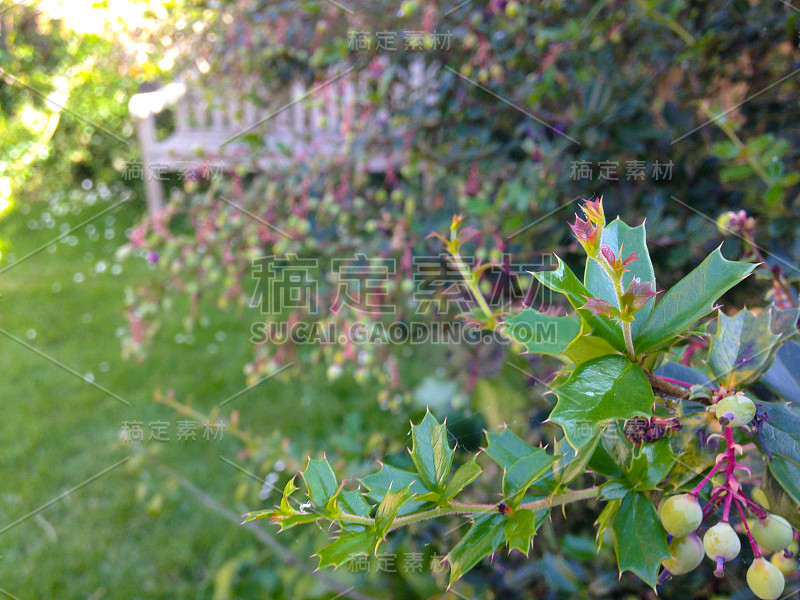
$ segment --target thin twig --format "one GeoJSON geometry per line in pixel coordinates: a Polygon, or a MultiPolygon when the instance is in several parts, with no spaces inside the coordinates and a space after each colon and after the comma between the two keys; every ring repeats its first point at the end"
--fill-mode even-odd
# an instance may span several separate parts
{"type": "Polygon", "coordinates": [[[656,394],[666,395],[677,398],[687,400],[689,399],[689,391],[666,381],[651,373],[646,372],[646,374],[653,390],[656,394]]]}

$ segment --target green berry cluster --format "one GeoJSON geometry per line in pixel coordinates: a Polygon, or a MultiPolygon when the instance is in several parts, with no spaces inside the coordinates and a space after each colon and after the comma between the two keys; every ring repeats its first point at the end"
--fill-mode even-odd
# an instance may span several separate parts
{"type": "MultiPolygon", "coordinates": [[[[688,493],[668,497],[658,509],[663,527],[672,538],[669,544],[670,557],[662,562],[664,569],[671,575],[680,575],[690,572],[700,565],[704,554],[717,565],[715,575],[722,576],[722,565],[738,556],[741,550],[741,542],[738,534],[728,522],[722,521],[707,529],[701,541],[696,532],[703,520],[703,511],[696,495],[688,493]]],[[[796,570],[797,565],[790,555],[790,551],[783,551],[792,547],[794,534],[791,525],[782,517],[768,513],[764,518],[754,520],[749,530],[756,543],[764,550],[776,553],[770,561],[763,559],[758,548],[754,548],[755,558],[747,573],[748,584],[754,594],[763,600],[776,600],[783,592],[785,584],[784,575],[796,570]]]]}
{"type": "Polygon", "coordinates": [[[659,507],[659,515],[664,529],[672,538],[669,544],[670,557],[662,562],[665,572],[661,576],[680,575],[695,569],[702,561],[703,553],[716,564],[715,575],[722,578],[724,563],[738,557],[742,548],[739,536],[729,522],[731,509],[735,507],[741,516],[746,534],[753,550],[754,559],[747,572],[747,582],[752,592],[761,600],[775,600],[783,593],[786,575],[796,570],[797,562],[791,558],[795,533],[788,521],[781,516],[767,513],[744,494],[735,472],[747,468],[736,461],[736,451],[741,448],[734,443],[733,428],[748,426],[756,416],[756,404],[742,393],[723,394],[710,408],[723,429],[726,448],[720,454],[714,467],[691,492],[672,496],[664,500],[659,507]],[[713,486],[705,509],[700,505],[698,494],[718,471],[723,476],[722,483],[713,486]],[[701,540],[697,533],[698,528],[717,506],[722,507],[722,520],[707,529],[701,540]],[[745,508],[755,512],[759,518],[745,519],[745,508]],[[762,552],[775,553],[769,562],[763,557],[762,552]]]}

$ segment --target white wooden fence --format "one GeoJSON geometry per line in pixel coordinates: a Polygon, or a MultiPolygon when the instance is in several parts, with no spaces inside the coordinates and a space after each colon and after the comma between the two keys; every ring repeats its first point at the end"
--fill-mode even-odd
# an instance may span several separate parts
{"type": "Polygon", "coordinates": [[[161,208],[164,201],[160,175],[168,171],[179,171],[188,164],[206,161],[215,168],[228,169],[245,162],[242,157],[251,147],[242,141],[242,136],[255,133],[262,139],[263,149],[253,162],[260,171],[280,168],[296,160],[337,158],[346,155],[371,173],[385,170],[389,162],[402,159],[392,153],[392,137],[395,141],[399,132],[395,131],[377,151],[371,144],[369,155],[353,156],[345,138],[355,122],[366,116],[377,126],[389,123],[392,110],[409,106],[416,102],[436,102],[439,65],[425,63],[418,58],[406,69],[394,69],[386,105],[375,106],[367,95],[378,83],[370,71],[343,70],[310,88],[300,81],[294,81],[284,90],[270,93],[262,88],[214,90],[215,96],[209,101],[209,90],[204,89],[202,77],[188,76],[155,91],[137,94],[129,100],[129,110],[137,123],[137,135],[142,151],[142,166],[148,209],[153,212],[161,208]],[[155,116],[167,109],[174,110],[174,131],[163,140],[157,138],[155,116]]]}

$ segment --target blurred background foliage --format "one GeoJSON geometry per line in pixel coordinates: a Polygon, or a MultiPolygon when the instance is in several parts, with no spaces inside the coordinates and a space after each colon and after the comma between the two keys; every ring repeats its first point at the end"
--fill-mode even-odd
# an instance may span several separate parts
{"type": "MultiPolygon", "coordinates": [[[[375,598],[443,598],[442,573],[336,573],[334,583],[309,576],[323,531],[301,532],[261,544],[227,517],[274,503],[279,489],[308,456],[326,451],[340,474],[365,475],[379,457],[402,466],[408,421],[430,406],[457,432],[459,447],[478,449],[481,429],[509,426],[534,444],[554,439],[542,422],[551,403],[535,380],[547,378],[558,364],[533,362],[495,344],[436,346],[293,347],[251,343],[250,324],[265,317],[251,307],[254,257],[293,254],[319,258],[323,298],[330,306],[337,282],[326,278],[333,259],[363,254],[397,261],[388,294],[400,312],[390,320],[453,321],[455,312],[418,316],[413,302],[412,258],[442,252],[430,231],[446,232],[453,213],[462,213],[479,233],[469,251],[476,259],[546,269],[551,251],[571,262],[579,256],[565,224],[579,199],[604,194],[607,212],[634,224],[646,219],[660,290],[668,287],[722,241],[714,221],[722,211],[744,209],[756,218],[756,238],[790,279],[798,257],[798,12],[783,2],[653,0],[588,2],[491,0],[487,2],[286,1],[62,2],[4,2],[0,10],[0,179],[2,268],[62,234],[56,249],[0,275],[0,326],[83,370],[107,373],[109,389],[137,401],[133,410],[96,406],[96,392],[62,374],[49,378],[39,359],[17,344],[1,359],[9,385],[0,440],[9,451],[10,480],[2,498],[2,517],[8,522],[108,465],[97,457],[133,456],[121,472],[91,488],[95,504],[76,499],[54,510],[58,534],[47,521],[10,530],[0,564],[4,585],[20,596],[330,598],[351,587],[375,598]],[[127,103],[131,96],[193,73],[208,96],[261,83],[276,96],[251,98],[278,109],[292,80],[318,85],[347,64],[373,78],[336,161],[308,159],[266,174],[254,166],[262,140],[248,135],[251,151],[231,173],[189,181],[172,174],[165,183],[171,201],[160,215],[145,214],[142,181],[125,176],[140,156],[127,103]],[[120,423],[187,417],[227,423],[225,446],[120,442],[120,423]],[[394,102],[391,84],[417,59],[439,66],[425,102],[394,102]],[[357,157],[388,146],[397,162],[387,173],[364,175],[357,157]],[[218,409],[219,402],[291,363],[291,367],[252,391],[249,403],[218,409]],[[78,390],[67,420],[52,415],[52,403],[67,385],[78,390]],[[291,233],[288,240],[219,200],[222,196],[291,233]],[[122,200],[130,202],[73,235],[71,228],[122,200]],[[396,32],[398,50],[379,49],[377,32],[396,32]],[[422,49],[404,49],[404,31],[422,32],[422,49]],[[381,108],[389,109],[388,121],[369,128],[381,108]],[[368,47],[353,48],[354,33],[370,37],[368,47]],[[256,479],[220,460],[223,455],[256,479]]],[[[592,527],[597,512],[591,507],[545,526],[530,560],[504,555],[471,574],[459,591],[472,598],[603,597],[643,596],[650,593],[628,576],[618,580],[609,546],[595,555],[592,527]]],[[[436,525],[394,538],[392,551],[444,555],[452,530],[436,525]]],[[[732,578],[720,583],[700,571],[665,589],[661,596],[732,594],[740,588],[732,578]]],[[[510,306],[522,304],[531,281],[498,267],[484,278],[510,306]]],[[[387,319],[344,309],[315,316],[299,310],[273,317],[341,324],[387,319]]],[[[732,306],[760,302],[770,285],[756,280],[731,299],[732,306]]],[[[743,252],[736,238],[727,239],[726,256],[743,252]]],[[[157,121],[164,136],[173,126],[166,114],[157,121]]]]}

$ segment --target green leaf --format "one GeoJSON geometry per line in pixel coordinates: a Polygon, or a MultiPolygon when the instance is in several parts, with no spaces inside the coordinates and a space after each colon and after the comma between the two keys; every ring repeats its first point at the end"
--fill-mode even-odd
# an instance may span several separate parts
{"type": "Polygon", "coordinates": [[[771,186],[767,191],[764,197],[764,205],[768,207],[779,205],[781,204],[785,193],[783,187],[778,183],[771,186]]]}
{"type": "Polygon", "coordinates": [[[663,438],[655,442],[642,445],[638,454],[634,454],[630,468],[625,474],[625,478],[633,490],[653,490],[658,489],[658,485],[668,474],[678,458],[671,448],[669,439],[663,438]]]}
{"type": "MultiPolygon", "coordinates": [[[[635,252],[639,258],[628,265],[628,271],[623,274],[623,285],[626,289],[635,276],[642,282],[652,282],[655,290],[655,275],[646,242],[645,224],[632,228],[617,218],[603,230],[602,243],[606,245],[611,249],[615,256],[625,258],[635,252]]],[[[585,269],[584,284],[591,294],[595,297],[606,301],[619,308],[616,293],[612,281],[595,260],[587,260],[585,269]]],[[[656,300],[651,298],[635,315],[635,320],[630,324],[634,335],[641,328],[650,313],[656,300]]]]}
{"type": "Polygon", "coordinates": [[[292,477],[286,484],[284,488],[282,498],[280,504],[280,508],[281,512],[288,514],[293,514],[294,510],[289,503],[289,499],[292,494],[298,489],[295,483],[295,477],[292,477]]]}
{"type": "Polygon", "coordinates": [[[618,512],[621,503],[621,499],[615,499],[608,502],[599,515],[597,521],[596,541],[598,551],[603,547],[603,540],[605,533],[612,525],[612,523],[618,512]]]}
{"type": "Polygon", "coordinates": [[[500,514],[488,514],[477,517],[466,534],[447,555],[446,559],[450,566],[450,574],[449,585],[451,586],[464,574],[470,570],[484,558],[497,550],[503,540],[507,518],[500,514]]]}
{"type": "Polygon", "coordinates": [[[729,159],[739,156],[740,150],[738,146],[732,142],[728,141],[724,141],[714,144],[712,147],[711,153],[715,156],[720,158],[729,159]]]}
{"type": "Polygon", "coordinates": [[[793,186],[799,182],[800,182],[800,173],[793,171],[783,176],[779,182],[779,185],[784,188],[787,188],[793,186]]]}
{"type": "Polygon", "coordinates": [[[442,496],[442,501],[447,502],[453,498],[478,477],[482,473],[482,469],[476,462],[477,456],[473,455],[468,462],[460,466],[456,471],[451,479],[446,486],[442,496]]]}
{"type": "Polygon", "coordinates": [[[800,467],[800,416],[791,409],[789,404],[779,403],[760,403],[756,405],[767,414],[767,420],[761,425],[760,436],[756,436],[755,440],[761,450],[765,455],[764,446],[768,449],[772,456],[782,458],[800,467]]]}
{"type": "Polygon", "coordinates": [[[508,517],[504,530],[504,534],[506,538],[509,550],[517,549],[527,557],[531,546],[532,539],[536,532],[536,516],[533,511],[526,509],[517,510],[508,517]]]}
{"type": "Polygon", "coordinates": [[[543,448],[537,448],[534,453],[519,460],[505,471],[502,484],[503,494],[507,504],[513,508],[518,506],[530,486],[554,464],[556,458],[547,454],[543,448]]]}
{"type": "Polygon", "coordinates": [[[562,425],[569,443],[577,449],[591,442],[602,424],[618,419],[628,419],[634,416],[650,416],[655,399],[646,375],[640,367],[622,356],[608,355],[579,365],[566,382],[554,388],[559,401],[550,416],[551,420],[562,425]]]}
{"type": "Polygon", "coordinates": [[[367,496],[377,502],[381,502],[390,489],[398,489],[411,485],[410,491],[419,497],[431,492],[420,480],[418,476],[413,472],[402,470],[387,464],[381,464],[381,468],[379,472],[363,477],[362,482],[368,491],[367,496]]]}
{"type": "Polygon", "coordinates": [[[741,389],[757,381],[773,362],[784,340],[796,333],[795,323],[800,315],[800,310],[777,311],[773,308],[758,315],[746,310],[741,310],[735,316],[730,317],[720,311],[718,319],[714,325],[709,348],[708,364],[719,382],[727,388],[741,389]],[[791,327],[785,327],[786,320],[791,321],[791,327]],[[787,320],[786,316],[782,312],[789,313],[787,320]]]}
{"type": "Polygon", "coordinates": [[[638,353],[655,350],[688,329],[698,320],[712,311],[716,300],[753,271],[755,265],[748,263],[727,260],[723,257],[719,247],[696,268],[669,290],[655,307],[635,338],[635,347],[638,353]]]}
{"type": "Polygon", "coordinates": [[[445,487],[454,454],[448,443],[446,425],[438,423],[431,413],[426,413],[425,417],[420,424],[412,427],[412,436],[413,444],[411,454],[412,459],[423,482],[433,491],[441,493],[445,487]]]}
{"type": "Polygon", "coordinates": [[[768,499],[770,512],[780,515],[787,519],[795,529],[800,529],[800,467],[779,457],[768,463],[768,468],[762,478],[761,487],[768,499]]]}
{"type": "Polygon", "coordinates": [[[528,352],[540,354],[562,354],[580,332],[580,319],[573,316],[552,316],[541,313],[532,308],[525,308],[515,316],[505,321],[504,325],[505,331],[525,346],[528,352]]]}
{"type": "Polygon", "coordinates": [[[321,508],[325,508],[330,499],[334,497],[337,491],[337,483],[335,475],[327,460],[328,459],[317,460],[309,459],[307,468],[302,472],[302,476],[308,488],[308,493],[310,498],[315,505],[321,508]]]}
{"type": "Polygon", "coordinates": [[[294,477],[287,482],[284,488],[282,499],[278,508],[251,512],[244,515],[245,519],[242,524],[261,519],[270,519],[272,522],[280,525],[280,532],[300,524],[305,524],[317,521],[323,519],[325,515],[319,512],[307,512],[294,508],[289,501],[290,496],[298,489],[294,483],[294,477]]]}
{"type": "Polygon", "coordinates": [[[504,429],[500,434],[486,432],[488,443],[485,449],[486,454],[504,469],[508,469],[518,461],[525,457],[535,453],[537,449],[531,446],[525,442],[508,429],[504,429]]]}
{"type": "Polygon", "coordinates": [[[253,511],[243,514],[244,519],[241,524],[245,524],[254,521],[264,519],[272,519],[279,513],[274,509],[267,509],[265,510],[253,511]]]}
{"type": "Polygon", "coordinates": [[[627,481],[623,479],[614,479],[606,482],[600,486],[600,497],[605,500],[622,500],[631,490],[631,488],[627,481]]]}
{"type": "Polygon", "coordinates": [[[401,508],[409,502],[414,497],[410,490],[411,484],[395,492],[390,490],[387,493],[376,509],[375,522],[376,534],[379,539],[383,539],[397,516],[401,508]]]}
{"type": "Polygon", "coordinates": [[[553,467],[554,476],[561,487],[566,486],[585,472],[587,465],[598,446],[600,440],[603,436],[603,431],[598,431],[590,442],[575,450],[565,437],[555,441],[555,452],[562,455],[553,467]]]}
{"type": "Polygon", "coordinates": [[[344,512],[353,515],[365,517],[368,516],[371,510],[371,506],[365,501],[361,492],[356,490],[352,491],[347,491],[345,490],[340,493],[338,500],[338,507],[344,512]]]}
{"type": "Polygon", "coordinates": [[[576,366],[594,358],[611,354],[617,353],[617,350],[607,341],[603,337],[587,334],[576,337],[564,351],[563,355],[570,359],[576,366]]]}
{"type": "Polygon", "coordinates": [[[800,404],[800,343],[791,339],[778,350],[775,361],[765,374],[761,381],[776,393],[785,399],[800,404]]]}
{"type": "Polygon", "coordinates": [[[719,176],[721,182],[726,182],[738,180],[746,178],[750,176],[754,173],[753,169],[748,165],[733,165],[722,169],[721,170],[719,176]]]}
{"type": "Polygon", "coordinates": [[[642,492],[631,492],[622,499],[619,509],[611,524],[615,542],[615,549],[620,573],[630,570],[655,590],[659,568],[662,561],[670,556],[664,531],[654,506],[647,496],[642,492]]]}
{"type": "Polygon", "coordinates": [[[625,351],[625,345],[620,327],[608,318],[601,315],[593,315],[591,310],[585,309],[577,310],[586,303],[586,297],[592,297],[590,293],[578,279],[568,266],[557,256],[558,265],[557,269],[552,271],[537,272],[533,275],[543,284],[553,290],[564,294],[568,301],[578,312],[581,318],[590,328],[593,334],[603,338],[619,351],[625,351]]]}
{"type": "Polygon", "coordinates": [[[324,547],[314,555],[319,556],[319,561],[318,570],[330,566],[337,568],[343,564],[347,563],[354,558],[361,555],[365,555],[370,553],[375,543],[375,535],[373,531],[367,531],[347,533],[342,534],[334,541],[324,547]]]}
{"type": "Polygon", "coordinates": [[[366,496],[379,504],[391,489],[399,489],[410,486],[410,491],[415,495],[415,499],[402,507],[399,514],[403,515],[415,512],[422,507],[424,503],[421,498],[427,499],[433,497],[439,498],[439,494],[431,491],[421,482],[417,474],[397,468],[387,464],[381,464],[381,470],[377,473],[372,474],[363,478],[362,482],[367,489],[366,496]]]}
{"type": "Polygon", "coordinates": [[[272,517],[272,521],[280,526],[280,533],[297,525],[302,525],[311,523],[322,520],[325,516],[321,513],[311,512],[306,513],[300,512],[296,512],[295,514],[286,516],[276,516],[272,517]]]}
{"type": "Polygon", "coordinates": [[[618,423],[610,426],[600,437],[600,441],[589,462],[588,468],[601,475],[610,479],[620,478],[624,477],[624,470],[629,463],[633,446],[624,437],[624,430],[618,423]]]}

